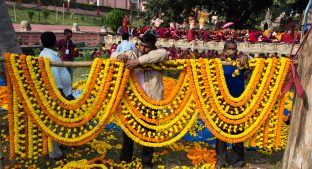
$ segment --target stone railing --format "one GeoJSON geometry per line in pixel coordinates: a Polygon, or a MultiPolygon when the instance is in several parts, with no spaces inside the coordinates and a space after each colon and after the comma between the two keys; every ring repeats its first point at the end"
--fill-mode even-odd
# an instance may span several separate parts
{"type": "MultiPolygon", "coordinates": [[[[292,44],[276,43],[257,43],[253,44],[246,42],[240,42],[242,43],[238,43],[238,50],[248,54],[251,53],[257,54],[262,53],[272,53],[276,52],[279,54],[284,54],[289,55],[290,53],[291,48],[292,44]]],[[[168,39],[170,40],[159,38],[156,45],[158,46],[169,47],[174,45],[175,47],[179,47],[183,49],[187,48],[191,48],[200,50],[216,50],[220,51],[223,50],[224,46],[224,42],[208,41],[210,42],[198,41],[199,40],[188,42],[184,39],[178,40],[168,39]]],[[[114,43],[118,43],[118,41],[121,41],[121,36],[113,35],[109,35],[104,37],[105,43],[109,45],[114,43]]],[[[130,41],[134,43],[139,42],[139,39],[132,37],[131,36],[130,41]]],[[[299,45],[297,43],[294,47],[293,54],[298,49],[299,45]]]]}

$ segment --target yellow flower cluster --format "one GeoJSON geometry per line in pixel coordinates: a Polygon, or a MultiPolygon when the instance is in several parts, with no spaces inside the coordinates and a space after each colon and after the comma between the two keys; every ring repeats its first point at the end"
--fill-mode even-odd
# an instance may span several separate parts
{"type": "Polygon", "coordinates": [[[135,141],[145,146],[158,147],[172,144],[189,132],[199,116],[204,121],[206,126],[217,138],[230,143],[242,142],[248,139],[251,145],[257,145],[269,150],[276,150],[284,147],[285,130],[283,123],[284,115],[281,113],[284,107],[285,99],[278,101],[290,64],[290,60],[285,58],[263,59],[259,58],[249,61],[249,67],[253,69],[250,81],[242,95],[238,97],[231,96],[227,87],[222,64],[220,59],[198,59],[169,61],[154,65],[145,65],[143,69],[172,70],[181,70],[180,77],[176,82],[170,82],[176,85],[169,90],[173,91],[163,100],[153,100],[141,88],[134,75],[129,70],[124,68],[124,63],[113,60],[95,59],[86,82],[79,82],[73,86],[83,90],[82,95],[75,100],[70,101],[65,99],[58,90],[55,84],[48,59],[38,58],[22,55],[6,54],[5,58],[9,76],[8,93],[13,94],[8,97],[9,108],[10,144],[11,149],[10,157],[16,154],[20,157],[34,157],[38,154],[46,154],[51,148],[51,141],[55,140],[70,147],[84,144],[98,136],[108,121],[114,119],[127,135],[135,141]]]}

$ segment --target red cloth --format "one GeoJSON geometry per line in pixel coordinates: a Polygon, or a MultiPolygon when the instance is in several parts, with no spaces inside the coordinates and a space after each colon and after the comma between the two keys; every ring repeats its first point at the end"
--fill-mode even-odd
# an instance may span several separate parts
{"type": "Polygon", "coordinates": [[[203,39],[206,43],[209,39],[210,37],[210,34],[208,30],[205,30],[203,33],[203,39]]]}
{"type": "Polygon", "coordinates": [[[149,26],[145,25],[143,28],[141,33],[145,34],[144,33],[149,29],[149,26]]]}
{"type": "Polygon", "coordinates": [[[253,43],[254,43],[258,42],[258,38],[259,34],[257,31],[254,31],[250,33],[248,37],[249,41],[253,43]]]}
{"type": "Polygon", "coordinates": [[[129,32],[128,28],[129,27],[124,25],[122,28],[122,32],[124,33],[128,33],[129,32]]]}
{"type": "Polygon", "coordinates": [[[165,37],[165,33],[164,28],[157,28],[156,33],[157,31],[157,35],[161,38],[164,38],[165,37]]]}
{"type": "Polygon", "coordinates": [[[129,25],[129,21],[128,17],[125,16],[122,21],[123,25],[124,26],[128,26],[129,25]]]}
{"type": "Polygon", "coordinates": [[[186,38],[188,42],[192,41],[194,37],[194,34],[191,28],[190,30],[189,28],[186,38]]]}
{"type": "Polygon", "coordinates": [[[294,39],[294,37],[288,32],[286,33],[284,33],[281,38],[281,42],[289,43],[293,43],[294,39]]]}

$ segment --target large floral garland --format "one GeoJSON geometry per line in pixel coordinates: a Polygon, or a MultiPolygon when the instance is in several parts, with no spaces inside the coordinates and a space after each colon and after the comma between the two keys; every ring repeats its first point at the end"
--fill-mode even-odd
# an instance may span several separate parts
{"type": "Polygon", "coordinates": [[[6,64],[9,75],[7,90],[9,94],[8,101],[10,136],[10,155],[11,159],[16,154],[18,158],[32,157],[47,154],[51,146],[51,139],[66,145],[73,146],[84,144],[97,137],[107,122],[113,118],[126,134],[135,141],[143,145],[157,147],[168,145],[173,143],[185,135],[195,123],[199,115],[205,121],[206,126],[217,138],[227,142],[234,143],[245,141],[246,145],[258,146],[267,151],[280,149],[285,147],[287,128],[283,123],[284,117],[283,113],[285,98],[279,99],[280,94],[290,65],[290,60],[285,58],[263,59],[259,58],[249,61],[249,66],[253,71],[249,83],[241,96],[236,98],[230,95],[225,81],[222,64],[219,59],[178,60],[151,65],[144,65],[144,69],[171,70],[181,70],[179,80],[170,83],[175,85],[165,99],[160,101],[154,100],[147,96],[140,86],[134,75],[129,70],[124,68],[124,63],[113,60],[95,59],[86,82],[77,83],[76,86],[84,90],[77,100],[69,101],[62,97],[55,84],[53,76],[50,70],[50,63],[48,59],[38,58],[23,55],[5,54],[6,64]]]}

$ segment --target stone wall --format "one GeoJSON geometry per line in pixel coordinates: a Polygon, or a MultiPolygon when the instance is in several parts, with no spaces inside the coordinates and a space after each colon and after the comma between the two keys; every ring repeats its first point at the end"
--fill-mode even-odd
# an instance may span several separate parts
{"type": "MultiPolygon", "coordinates": [[[[85,42],[85,45],[89,47],[92,46],[97,46],[100,41],[100,33],[96,33],[80,32],[75,32],[72,37],[72,39],[74,43],[85,42]]],[[[21,39],[21,42],[20,42],[22,46],[26,46],[39,45],[40,43],[40,35],[44,32],[40,31],[35,31],[27,32],[17,31],[16,34],[17,34],[17,38],[18,40],[21,39]]],[[[64,37],[63,32],[55,32],[57,39],[58,40],[64,37]]]]}
{"type": "MultiPolygon", "coordinates": [[[[284,54],[289,55],[290,53],[291,48],[292,44],[276,43],[257,43],[253,44],[246,42],[241,42],[243,43],[238,43],[238,50],[243,52],[247,54],[248,53],[256,53],[254,54],[263,53],[272,53],[276,52],[280,54],[284,54]]],[[[224,48],[224,42],[219,42],[211,41],[207,42],[201,41],[194,41],[188,42],[185,40],[176,40],[170,39],[168,40],[159,38],[157,42],[157,46],[169,47],[174,45],[174,46],[183,48],[183,49],[187,48],[191,48],[200,50],[210,50],[212,49],[220,51],[224,48]]],[[[109,35],[104,37],[105,43],[108,44],[119,43],[117,42],[122,40],[120,36],[113,36],[109,35]]],[[[130,41],[134,43],[135,43],[140,41],[136,38],[131,37],[130,41]]],[[[297,43],[294,47],[293,53],[295,53],[299,46],[297,43]]]]}

